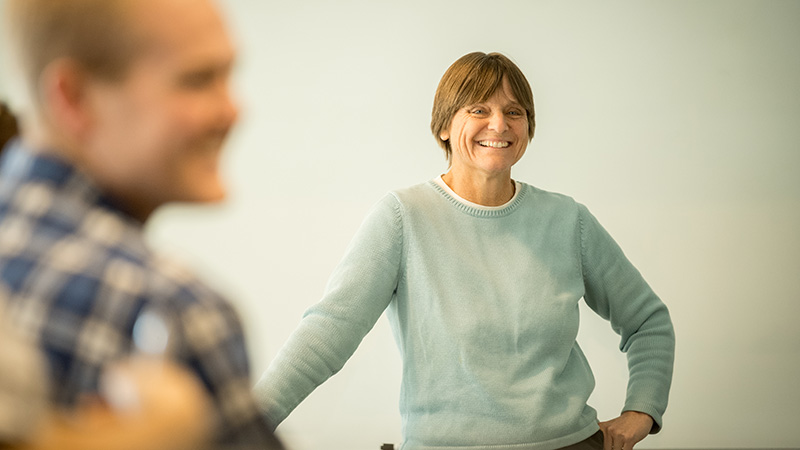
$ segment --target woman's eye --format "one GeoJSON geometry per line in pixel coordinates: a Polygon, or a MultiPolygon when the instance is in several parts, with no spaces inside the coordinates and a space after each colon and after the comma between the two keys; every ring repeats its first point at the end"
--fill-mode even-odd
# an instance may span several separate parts
{"type": "Polygon", "coordinates": [[[476,108],[471,111],[473,115],[474,114],[482,114],[486,111],[484,109],[476,108]]]}

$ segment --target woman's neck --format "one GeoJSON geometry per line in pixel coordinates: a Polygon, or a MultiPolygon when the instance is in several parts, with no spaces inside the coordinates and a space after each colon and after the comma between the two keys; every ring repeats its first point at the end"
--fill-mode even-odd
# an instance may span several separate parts
{"type": "Polygon", "coordinates": [[[514,196],[515,190],[515,185],[513,181],[510,177],[510,171],[501,175],[491,176],[484,176],[468,175],[452,169],[442,176],[443,181],[457,194],[464,199],[477,204],[485,206],[500,206],[508,202],[514,196]]]}

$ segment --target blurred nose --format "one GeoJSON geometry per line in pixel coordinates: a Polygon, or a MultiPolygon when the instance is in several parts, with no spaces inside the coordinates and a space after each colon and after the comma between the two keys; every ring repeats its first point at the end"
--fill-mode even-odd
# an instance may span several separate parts
{"type": "Polygon", "coordinates": [[[489,129],[498,133],[505,132],[508,128],[508,126],[505,115],[502,111],[494,111],[489,118],[489,129]]]}

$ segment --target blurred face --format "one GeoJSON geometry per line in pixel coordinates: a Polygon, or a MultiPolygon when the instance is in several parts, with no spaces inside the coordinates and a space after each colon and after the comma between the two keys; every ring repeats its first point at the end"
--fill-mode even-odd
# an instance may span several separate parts
{"type": "Polygon", "coordinates": [[[230,96],[228,82],[234,56],[233,48],[220,17],[210,2],[205,0],[140,0],[131,19],[148,44],[131,64],[125,77],[120,81],[91,80],[87,85],[92,114],[92,122],[83,157],[84,163],[99,183],[126,206],[134,216],[144,219],[158,206],[171,201],[217,201],[225,197],[225,189],[219,173],[219,157],[224,140],[236,119],[237,111],[230,96]]]}
{"type": "Polygon", "coordinates": [[[500,176],[510,176],[511,167],[523,156],[528,143],[528,123],[526,110],[518,104],[512,93],[508,81],[504,79],[502,85],[486,101],[468,105],[457,111],[451,121],[450,128],[439,136],[443,140],[449,140],[452,151],[451,162],[451,170],[455,173],[470,173],[477,176],[487,177],[500,176]]]}

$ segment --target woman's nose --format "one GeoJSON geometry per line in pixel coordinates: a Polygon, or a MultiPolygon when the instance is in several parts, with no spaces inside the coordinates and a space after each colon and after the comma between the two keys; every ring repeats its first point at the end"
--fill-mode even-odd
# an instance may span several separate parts
{"type": "Polygon", "coordinates": [[[490,129],[496,132],[501,133],[507,130],[508,126],[507,125],[505,114],[501,112],[495,112],[490,115],[489,121],[489,129],[490,129]]]}

